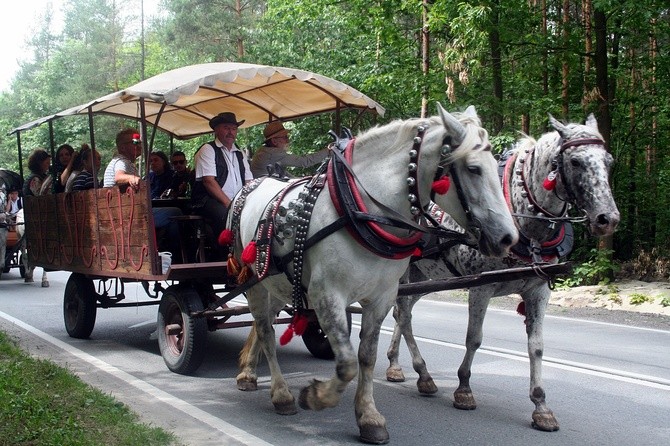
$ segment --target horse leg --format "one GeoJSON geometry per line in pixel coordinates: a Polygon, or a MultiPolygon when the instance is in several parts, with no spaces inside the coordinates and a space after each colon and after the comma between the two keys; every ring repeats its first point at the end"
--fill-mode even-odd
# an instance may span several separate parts
{"type": "Polygon", "coordinates": [[[337,406],[342,394],[349,382],[353,380],[357,373],[357,362],[353,347],[350,341],[346,315],[345,300],[338,297],[328,298],[323,297],[319,299],[312,299],[312,304],[322,329],[327,336],[335,355],[336,367],[336,375],[327,382],[315,380],[308,386],[302,389],[299,400],[299,404],[303,409],[312,410],[319,410],[337,406]]]}
{"type": "Polygon", "coordinates": [[[421,355],[416,341],[413,335],[412,324],[412,313],[413,306],[420,300],[420,295],[397,297],[396,304],[393,313],[396,321],[396,325],[394,329],[394,337],[399,331],[398,338],[398,343],[393,346],[393,340],[387,355],[391,364],[387,370],[387,380],[394,381],[390,376],[390,372],[398,371],[404,380],[404,377],[398,361],[398,347],[400,335],[404,337],[412,358],[413,369],[418,373],[417,387],[419,392],[426,395],[436,393],[438,389],[427,369],[425,361],[421,355]]]}
{"type": "Polygon", "coordinates": [[[466,352],[462,362],[458,370],[459,386],[454,393],[454,407],[464,410],[472,410],[476,408],[476,403],[469,382],[471,375],[471,367],[476,351],[481,345],[483,337],[483,324],[487,308],[490,301],[491,295],[482,293],[480,288],[472,288],[469,292],[469,316],[466,340],[466,352]]]}
{"type": "Polygon", "coordinates": [[[404,296],[398,296],[396,299],[396,303],[393,309],[393,316],[396,322],[389,347],[387,351],[387,357],[389,361],[389,366],[386,371],[386,379],[390,382],[405,382],[405,377],[398,360],[399,354],[400,343],[402,335],[400,325],[399,317],[403,316],[404,318],[405,313],[399,311],[399,307],[405,303],[408,299],[404,296]]]}
{"type": "Polygon", "coordinates": [[[544,345],[543,340],[543,323],[546,307],[550,297],[551,291],[545,282],[543,284],[522,295],[525,303],[526,315],[526,329],[528,340],[528,353],[530,365],[530,399],[535,405],[535,409],[532,415],[532,426],[536,429],[543,431],[555,431],[559,430],[559,424],[553,413],[547,406],[545,398],[545,392],[542,385],[542,361],[544,345]]]}
{"type": "Polygon", "coordinates": [[[50,285],[47,277],[47,273],[44,269],[43,272],[41,283],[41,287],[49,287],[50,285]]]}
{"type": "Polygon", "coordinates": [[[257,285],[248,290],[247,294],[247,298],[251,312],[255,320],[255,330],[258,337],[258,341],[267,359],[271,374],[271,400],[275,408],[275,412],[282,415],[291,415],[297,413],[297,409],[295,405],[295,401],[281,372],[276,355],[276,346],[275,333],[273,325],[274,316],[279,309],[273,307],[270,303],[270,298],[266,290],[261,285],[257,285]]]}
{"type": "Polygon", "coordinates": [[[363,442],[377,444],[387,443],[389,439],[385,418],[377,410],[373,395],[373,385],[374,369],[376,361],[380,329],[384,319],[390,307],[384,307],[384,302],[380,301],[374,308],[365,308],[362,315],[361,331],[358,355],[359,369],[359,377],[355,400],[355,410],[360,433],[360,438],[363,442]]]}
{"type": "Polygon", "coordinates": [[[239,355],[238,362],[240,369],[240,373],[236,377],[238,390],[247,391],[253,391],[257,390],[257,376],[256,371],[261,352],[256,331],[256,323],[254,322],[247,339],[239,355]]]}

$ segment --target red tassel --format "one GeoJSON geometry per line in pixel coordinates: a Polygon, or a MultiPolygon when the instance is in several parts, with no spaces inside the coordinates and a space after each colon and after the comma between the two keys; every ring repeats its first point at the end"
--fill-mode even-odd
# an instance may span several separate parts
{"type": "Polygon", "coordinates": [[[256,248],[256,241],[251,241],[244,249],[242,253],[241,258],[242,262],[249,264],[255,262],[257,249],[256,248]]]}
{"type": "Polygon", "coordinates": [[[450,185],[450,180],[448,176],[442,176],[441,178],[433,182],[432,187],[432,191],[438,194],[442,195],[447,193],[449,189],[450,185]]]}
{"type": "Polygon", "coordinates": [[[548,175],[543,182],[543,188],[546,190],[550,191],[554,189],[556,185],[557,181],[557,176],[558,176],[556,171],[551,171],[548,175]]]}
{"type": "Polygon", "coordinates": [[[422,255],[422,251],[421,249],[417,247],[412,254],[413,257],[421,257],[422,255]]]}
{"type": "Polygon", "coordinates": [[[228,255],[227,266],[227,272],[229,276],[237,276],[240,272],[240,267],[239,263],[235,257],[231,254],[228,255]]]}
{"type": "Polygon", "coordinates": [[[309,322],[308,318],[304,315],[298,313],[294,316],[292,324],[294,332],[298,336],[302,336],[307,328],[309,322]]]}
{"type": "Polygon", "coordinates": [[[522,316],[526,316],[525,303],[524,301],[521,301],[518,305],[516,310],[518,314],[522,316]]]}
{"type": "Polygon", "coordinates": [[[220,234],[218,238],[218,241],[219,245],[223,246],[227,246],[232,244],[233,240],[233,232],[229,229],[224,229],[220,234]]]}
{"type": "Polygon", "coordinates": [[[294,333],[293,325],[291,324],[290,324],[284,333],[281,335],[280,340],[280,345],[283,346],[289,343],[293,337],[294,333]]]}

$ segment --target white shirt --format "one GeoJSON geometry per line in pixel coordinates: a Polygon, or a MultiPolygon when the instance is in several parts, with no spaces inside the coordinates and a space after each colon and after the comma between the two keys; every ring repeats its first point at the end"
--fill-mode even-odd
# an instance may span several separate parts
{"type": "MultiPolygon", "coordinates": [[[[240,178],[240,171],[237,156],[233,153],[237,151],[241,152],[234,144],[232,150],[227,150],[217,138],[215,142],[217,149],[222,151],[228,167],[228,177],[222,188],[223,193],[230,199],[244,186],[245,182],[253,179],[253,177],[247,158],[243,156],[243,160],[245,171],[245,179],[240,178]]],[[[195,173],[196,181],[201,181],[203,176],[211,176],[216,178],[217,174],[214,148],[209,144],[205,144],[199,149],[194,158],[195,164],[195,173]]]]}

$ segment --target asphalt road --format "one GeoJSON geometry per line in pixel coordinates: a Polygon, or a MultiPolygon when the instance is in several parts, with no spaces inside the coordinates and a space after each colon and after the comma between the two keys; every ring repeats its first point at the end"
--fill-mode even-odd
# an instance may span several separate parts
{"type": "MultiPolygon", "coordinates": [[[[402,348],[401,359],[408,381],[401,383],[386,383],[384,372],[388,364],[385,355],[393,319],[387,318],[381,337],[376,373],[375,399],[379,410],[385,415],[393,445],[625,445],[664,445],[670,437],[670,330],[626,323],[600,321],[594,316],[574,318],[564,312],[547,317],[545,325],[545,360],[543,376],[548,403],[561,424],[561,430],[551,433],[539,432],[529,427],[533,406],[528,397],[528,367],[523,319],[511,309],[490,309],[486,322],[484,343],[476,358],[471,382],[479,407],[473,411],[459,411],[452,407],[452,394],[457,385],[456,370],[462,358],[467,309],[462,303],[424,299],[414,308],[414,325],[419,344],[440,391],[432,397],[419,396],[415,386],[416,378],[406,348],[402,348]]],[[[193,377],[172,374],[163,363],[154,335],[157,306],[99,310],[95,328],[90,340],[69,339],[62,323],[62,297],[68,273],[49,273],[51,287],[44,289],[38,283],[24,284],[13,269],[0,280],[0,329],[17,338],[24,349],[68,367],[86,381],[128,404],[147,422],[175,432],[187,445],[328,445],[359,444],[353,408],[355,381],[346,389],[339,407],[318,412],[300,410],[295,416],[276,416],[270,403],[268,370],[264,362],[259,369],[259,392],[240,392],[235,388],[236,358],[249,328],[218,331],[208,336],[208,357],[193,377]]],[[[334,372],[334,362],[314,359],[298,338],[279,350],[280,364],[295,397],[313,379],[328,379],[334,372]]],[[[130,284],[126,290],[127,301],[148,300],[141,288],[130,284]]],[[[354,315],[353,342],[358,341],[358,315],[354,315]]]]}

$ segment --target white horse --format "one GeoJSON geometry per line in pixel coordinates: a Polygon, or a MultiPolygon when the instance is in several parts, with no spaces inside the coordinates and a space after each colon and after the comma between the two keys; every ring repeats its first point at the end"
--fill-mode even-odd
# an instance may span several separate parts
{"type": "MultiPolygon", "coordinates": [[[[238,194],[231,207],[228,226],[236,229],[235,221],[239,217],[239,230],[235,235],[235,253],[238,258],[263,239],[272,240],[271,249],[261,250],[252,268],[256,275],[270,264],[275,267],[280,263],[285,274],[270,275],[248,290],[247,298],[256,326],[240,358],[239,389],[256,389],[256,367],[259,357],[259,344],[267,359],[271,373],[271,399],[277,413],[296,414],[295,401],[277,363],[273,322],[277,312],[287,301],[292,302],[299,316],[302,304],[314,310],[335,354],[336,375],[326,382],[314,381],[300,393],[300,406],[305,409],[319,410],[337,405],[346,386],[359,374],[355,400],[355,414],[362,442],[385,444],[389,439],[385,418],[377,411],[373,396],[373,373],[381,324],[394,302],[399,282],[419,244],[420,233],[413,227],[430,201],[431,188],[440,192],[433,199],[478,237],[480,249],[487,254],[502,256],[517,240],[517,232],[499,186],[495,163],[487,136],[472,106],[461,116],[453,116],[438,105],[440,116],[394,122],[368,131],[350,143],[344,154],[347,162],[334,163],[340,157],[334,149],[323,191],[312,200],[310,191],[289,190],[282,196],[286,183],[270,178],[264,180],[252,191],[238,194]],[[294,239],[277,241],[277,237],[261,235],[262,220],[267,221],[269,203],[277,197],[298,212],[294,239]],[[357,301],[362,307],[360,343],[357,356],[349,339],[346,308],[357,301]],[[452,184],[447,193],[435,185],[443,172],[450,176],[452,184]],[[302,280],[292,293],[291,279],[301,276],[302,280]],[[299,300],[302,288],[309,294],[306,301],[299,300]],[[329,234],[310,244],[311,236],[329,234]],[[291,254],[293,262],[276,262],[291,254]],[[328,231],[329,225],[342,221],[346,222],[328,231]],[[258,342],[253,341],[256,332],[258,342]]],[[[315,175],[313,183],[320,186],[322,178],[315,175]]],[[[295,329],[299,334],[299,319],[294,316],[295,329]]]]}
{"type": "MultiPolygon", "coordinates": [[[[25,270],[24,282],[29,283],[34,282],[33,275],[36,267],[30,263],[29,252],[27,249],[27,243],[24,236],[25,232],[25,226],[24,211],[22,208],[16,215],[16,220],[17,224],[16,229],[21,245],[21,257],[25,270]]],[[[42,287],[49,287],[50,285],[48,279],[46,270],[43,269],[41,284],[42,287]]]]}
{"type": "MultiPolygon", "coordinates": [[[[500,259],[486,258],[476,250],[463,245],[444,251],[440,260],[422,259],[410,268],[410,275],[434,278],[430,271],[445,270],[447,264],[461,275],[466,275],[527,265],[531,260],[533,246],[537,246],[544,261],[556,263],[561,252],[562,241],[570,227],[564,225],[568,208],[572,205],[583,211],[589,231],[594,237],[613,234],[620,218],[619,212],[613,198],[608,179],[613,159],[605,148],[594,117],[590,114],[585,125],[573,124],[563,125],[550,116],[550,123],[556,131],[543,135],[538,141],[528,138],[521,140],[504,168],[503,183],[504,193],[515,217],[521,240],[509,257],[500,259]]],[[[541,374],[543,347],[542,325],[551,290],[546,280],[538,278],[503,282],[471,288],[469,292],[469,319],[466,341],[466,353],[458,372],[459,386],[454,395],[454,407],[461,409],[475,409],[476,405],[469,382],[474,355],[482,340],[482,329],[485,313],[491,298],[517,293],[521,295],[525,307],[526,327],[530,365],[530,399],[536,405],[532,417],[534,428],[545,431],[558,431],[559,425],[551,410],[547,407],[541,374]]],[[[411,354],[413,367],[419,375],[417,386],[420,393],[431,394],[437,391],[412,334],[411,309],[421,296],[398,296],[394,313],[396,324],[388,355],[390,365],[386,372],[388,381],[399,382],[405,379],[398,361],[400,337],[404,336],[411,354]]],[[[456,222],[446,216],[441,225],[457,229],[456,222]]]]}

